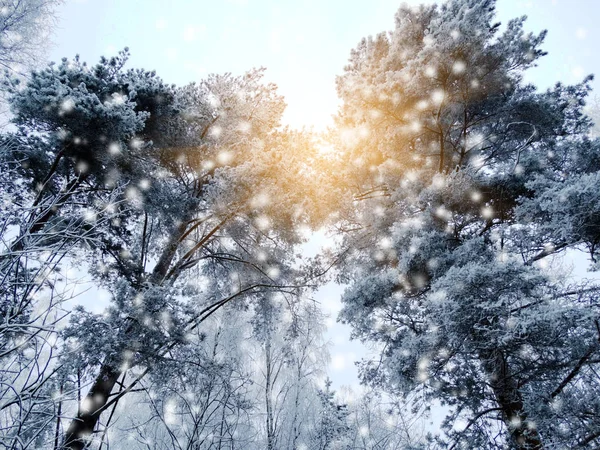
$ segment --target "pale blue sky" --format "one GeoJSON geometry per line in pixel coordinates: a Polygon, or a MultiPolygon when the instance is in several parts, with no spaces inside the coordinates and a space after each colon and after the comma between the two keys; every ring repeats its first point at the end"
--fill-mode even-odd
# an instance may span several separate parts
{"type": "MultiPolygon", "coordinates": [[[[111,55],[128,45],[132,51],[131,65],[156,70],[166,81],[181,84],[200,79],[208,73],[232,72],[237,74],[256,66],[266,66],[269,79],[278,84],[288,103],[285,120],[292,125],[324,125],[335,110],[337,102],[334,85],[335,75],[341,73],[350,51],[362,37],[392,28],[394,14],[401,2],[394,0],[224,0],[220,1],[190,0],[68,0],[60,12],[61,18],[50,58],[55,60],[78,53],[91,64],[102,55],[111,55]]],[[[557,80],[575,81],[592,72],[600,72],[600,59],[595,47],[600,41],[597,23],[600,18],[600,0],[498,0],[498,19],[505,23],[509,18],[525,14],[529,15],[528,28],[535,32],[547,27],[549,33],[545,47],[550,53],[532,75],[532,80],[545,87],[557,80]]],[[[422,3],[412,0],[410,4],[422,3]]]]}
{"type": "MultiPolygon", "coordinates": [[[[394,14],[401,2],[394,0],[227,0],[220,1],[189,0],[67,0],[59,12],[60,18],[50,58],[58,61],[62,56],[72,57],[77,53],[89,63],[95,63],[101,55],[110,56],[127,45],[132,53],[130,66],[156,70],[167,82],[182,84],[201,79],[209,73],[231,72],[238,74],[253,67],[265,66],[269,80],[277,83],[288,104],[284,122],[295,126],[312,125],[320,128],[327,124],[336,109],[335,76],[341,73],[350,52],[362,37],[392,28],[394,14]]],[[[498,19],[504,23],[514,16],[529,15],[527,29],[537,32],[545,28],[549,30],[545,48],[549,53],[531,73],[528,79],[544,89],[557,81],[578,82],[588,73],[600,73],[599,43],[600,0],[498,0],[498,19]]],[[[348,328],[332,322],[329,335],[333,343],[330,373],[336,387],[343,383],[356,383],[356,374],[351,361],[365,352],[358,343],[348,343],[348,328]]],[[[328,285],[318,296],[333,316],[339,308],[340,287],[328,285]]],[[[421,1],[407,1],[415,5],[421,1]]]]}

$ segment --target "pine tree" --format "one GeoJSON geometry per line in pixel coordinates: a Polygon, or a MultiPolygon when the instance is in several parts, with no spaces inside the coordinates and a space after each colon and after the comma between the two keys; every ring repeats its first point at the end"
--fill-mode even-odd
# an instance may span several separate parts
{"type": "MultiPolygon", "coordinates": [[[[76,58],[34,73],[23,88],[13,84],[11,102],[18,131],[9,137],[19,144],[10,153],[20,164],[20,180],[33,200],[20,208],[21,232],[8,247],[7,255],[20,254],[32,238],[47,235],[49,230],[56,231],[51,235],[80,245],[69,257],[83,259],[96,283],[111,294],[111,304],[103,314],[94,314],[81,305],[71,315],[71,323],[61,334],[63,355],[60,370],[76,392],[81,384],[89,388],[76,412],[65,434],[63,448],[79,449],[104,434],[98,426],[101,415],[117,404],[168,353],[188,344],[186,337],[222,307],[242,297],[251,302],[268,292],[283,291],[293,297],[300,293],[305,280],[290,264],[294,257],[293,245],[301,240],[294,227],[305,222],[311,209],[309,179],[298,175],[311,172],[306,162],[312,146],[308,134],[279,128],[279,120],[285,106],[274,85],[262,83],[263,69],[253,70],[242,76],[212,75],[200,83],[179,88],[165,83],[151,71],[123,69],[128,57],[127,51],[90,68],[76,58]],[[60,224],[76,222],[81,228],[61,235],[60,224]],[[84,246],[79,236],[89,231],[84,246]]],[[[35,249],[41,252],[47,243],[41,243],[35,249]]],[[[9,300],[2,307],[13,308],[9,300]]]]}
{"type": "Polygon", "coordinates": [[[350,429],[347,422],[349,413],[347,405],[339,403],[335,397],[335,392],[331,388],[332,380],[326,379],[324,388],[317,393],[321,403],[319,412],[318,421],[313,440],[312,448],[320,450],[325,450],[335,448],[339,448],[339,445],[343,440],[350,429]]]}
{"type": "Polygon", "coordinates": [[[524,17],[510,21],[505,28],[494,22],[495,0],[451,0],[439,6],[401,7],[396,15],[395,30],[362,40],[336,84],[343,103],[337,119],[336,143],[342,170],[334,182],[351,197],[339,218],[348,251],[340,280],[351,284],[344,295],[341,319],[354,327],[354,337],[379,343],[382,360],[362,363],[362,379],[401,395],[417,391],[427,403],[438,399],[449,411],[439,443],[445,447],[542,449],[592,445],[600,435],[597,364],[600,351],[597,286],[578,283],[551,269],[552,257],[571,249],[587,249],[593,262],[597,260],[600,235],[598,184],[600,143],[589,139],[590,120],[582,113],[591,77],[572,87],[559,83],[544,93],[523,82],[523,74],[545,53],[540,49],[545,33],[534,35],[523,32],[524,17]]]}

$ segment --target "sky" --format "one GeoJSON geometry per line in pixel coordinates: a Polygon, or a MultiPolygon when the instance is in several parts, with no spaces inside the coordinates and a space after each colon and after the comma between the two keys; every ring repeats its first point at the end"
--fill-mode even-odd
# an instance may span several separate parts
{"type": "MultiPolygon", "coordinates": [[[[267,80],[277,84],[288,105],[284,118],[285,123],[294,127],[313,127],[320,131],[330,124],[338,105],[334,78],[342,72],[351,51],[363,37],[392,29],[395,13],[401,2],[393,0],[169,0],[66,0],[58,12],[58,21],[48,59],[55,61],[77,54],[90,64],[97,62],[101,55],[110,56],[127,46],[131,53],[129,66],[155,70],[167,82],[180,85],[201,80],[211,73],[241,74],[254,67],[267,67],[267,80]]],[[[548,29],[544,48],[548,53],[525,79],[544,90],[558,81],[569,83],[579,82],[590,73],[600,73],[599,40],[600,0],[497,0],[498,20],[503,23],[514,17],[528,15],[526,29],[535,33],[548,29]]],[[[357,342],[349,342],[349,328],[335,322],[335,317],[341,306],[339,298],[344,288],[329,283],[316,296],[330,316],[328,335],[332,344],[330,374],[334,387],[358,384],[353,361],[365,354],[365,348],[357,342]]],[[[313,248],[324,241],[321,235],[311,241],[313,248]]],[[[594,81],[595,90],[600,92],[600,81],[594,81]]],[[[423,1],[405,1],[409,4],[417,4],[423,1]]]]}

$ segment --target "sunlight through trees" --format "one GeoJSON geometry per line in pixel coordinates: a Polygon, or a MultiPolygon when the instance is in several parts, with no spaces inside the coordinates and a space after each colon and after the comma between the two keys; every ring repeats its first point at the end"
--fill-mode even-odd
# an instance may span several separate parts
{"type": "MultiPolygon", "coordinates": [[[[130,67],[129,49],[89,66],[79,56],[23,74],[7,71],[0,86],[11,107],[11,124],[0,133],[0,446],[12,449],[246,449],[250,450],[517,449],[593,448],[600,444],[600,403],[598,399],[600,352],[599,284],[572,276],[563,264],[577,252],[587,256],[590,270],[598,270],[600,231],[600,144],[597,131],[597,106],[589,100],[592,76],[573,86],[559,82],[544,92],[523,80],[544,54],[545,33],[528,33],[525,17],[498,24],[494,0],[449,0],[438,5],[400,6],[392,31],[361,39],[336,82],[340,108],[326,133],[281,126],[285,101],[262,67],[240,74],[212,74],[187,85],[168,84],[153,71],[130,67]],[[364,389],[336,388],[329,377],[328,306],[316,301],[317,290],[334,281],[345,287],[339,318],[372,352],[358,364],[364,389]],[[312,256],[302,247],[313,235],[328,236],[328,243],[312,256]],[[443,416],[439,430],[428,422],[443,416]]],[[[37,0],[0,1],[0,66],[34,65],[39,41],[47,37],[57,2],[37,0]]],[[[183,27],[185,42],[195,41],[206,29],[183,27]]],[[[335,354],[333,369],[346,370],[349,361],[335,354]]]]}

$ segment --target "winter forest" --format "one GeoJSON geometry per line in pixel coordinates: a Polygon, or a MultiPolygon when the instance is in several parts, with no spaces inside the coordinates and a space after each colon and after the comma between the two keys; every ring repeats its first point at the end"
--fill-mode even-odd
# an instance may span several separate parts
{"type": "MultiPolygon", "coordinates": [[[[582,74],[572,83],[553,77],[549,88],[536,86],[527,76],[546,58],[546,31],[532,32],[524,15],[500,22],[498,0],[453,0],[395,5],[388,30],[377,29],[347,48],[331,89],[338,102],[330,123],[322,129],[285,122],[286,100],[266,67],[198,76],[194,82],[173,84],[152,68],[135,65],[135,48],[122,47],[93,62],[72,54],[49,64],[48,53],[59,27],[63,0],[0,0],[0,405],[0,447],[8,449],[99,450],[251,450],[600,449],[600,253],[600,126],[600,108],[593,91],[593,75],[582,74]],[[355,360],[360,386],[339,386],[331,369],[331,328],[336,322],[367,350],[355,360]],[[318,292],[331,284],[339,289],[341,306],[334,316],[318,292]]],[[[294,87],[301,97],[309,82],[294,87]]]]}

